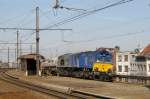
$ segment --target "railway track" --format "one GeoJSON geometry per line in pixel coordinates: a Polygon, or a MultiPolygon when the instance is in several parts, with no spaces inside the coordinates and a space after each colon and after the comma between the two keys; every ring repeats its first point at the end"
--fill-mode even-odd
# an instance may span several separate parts
{"type": "Polygon", "coordinates": [[[62,99],[116,99],[112,97],[105,96],[94,94],[89,93],[87,92],[83,92],[78,90],[74,90],[70,89],[66,92],[61,92],[57,90],[52,89],[39,85],[27,82],[28,81],[23,81],[18,78],[8,75],[6,72],[0,72],[0,79],[15,85],[25,88],[32,90],[48,95],[56,97],[62,99]]]}

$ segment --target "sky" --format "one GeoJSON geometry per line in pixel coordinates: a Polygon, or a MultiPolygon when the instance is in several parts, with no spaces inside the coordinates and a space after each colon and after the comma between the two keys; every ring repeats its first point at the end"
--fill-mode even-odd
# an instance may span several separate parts
{"type": "MultiPolygon", "coordinates": [[[[61,22],[66,19],[70,18],[85,12],[95,10],[107,6],[116,2],[120,1],[122,0],[59,0],[59,5],[64,7],[77,9],[76,10],[58,9],[54,9],[53,7],[55,4],[55,0],[0,0],[0,28],[35,28],[35,9],[38,5],[40,9],[40,28],[45,29],[49,28],[58,29],[73,29],[70,31],[40,31],[40,53],[47,58],[57,57],[58,56],[67,53],[73,53],[77,52],[94,50],[100,47],[107,47],[112,48],[119,45],[122,51],[132,51],[136,48],[143,48],[150,43],[150,0],[134,0],[125,4],[115,6],[115,7],[108,8],[78,19],[61,25],[55,26],[56,23],[61,22]]],[[[8,53],[7,49],[10,48],[10,60],[15,62],[15,52],[16,44],[0,44],[0,60],[7,62],[8,58],[8,53]]],[[[0,30],[0,43],[16,43],[16,30],[0,30]]],[[[22,43],[35,43],[35,31],[25,31],[19,30],[19,40],[22,43]]],[[[26,54],[31,52],[35,52],[35,44],[21,44],[20,46],[22,54],[26,54]]]]}

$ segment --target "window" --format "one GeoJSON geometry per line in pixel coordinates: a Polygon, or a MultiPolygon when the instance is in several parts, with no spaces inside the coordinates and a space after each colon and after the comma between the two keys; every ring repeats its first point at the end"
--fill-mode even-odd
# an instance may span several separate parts
{"type": "Polygon", "coordinates": [[[150,71],[150,63],[149,65],[149,73],[150,71]]]}
{"type": "Polygon", "coordinates": [[[135,55],[132,55],[132,58],[135,58],[135,55]]]}
{"type": "Polygon", "coordinates": [[[138,71],[140,71],[140,67],[137,63],[138,69],[138,71]]]}
{"type": "Polygon", "coordinates": [[[144,65],[144,71],[146,71],[146,65],[144,65]]]}
{"type": "Polygon", "coordinates": [[[123,72],[128,72],[128,67],[129,66],[125,65],[125,71],[123,72]]]}
{"type": "Polygon", "coordinates": [[[128,55],[124,55],[124,61],[127,62],[128,60],[128,55]]]}
{"type": "Polygon", "coordinates": [[[133,66],[131,66],[131,71],[133,71],[133,66]]]}
{"type": "Polygon", "coordinates": [[[60,62],[60,65],[63,66],[65,65],[63,58],[60,62]]]}
{"type": "Polygon", "coordinates": [[[143,71],[143,66],[141,64],[141,71],[143,71]]]}
{"type": "Polygon", "coordinates": [[[120,64],[118,67],[118,72],[122,72],[122,66],[120,64]]]}
{"type": "Polygon", "coordinates": [[[118,57],[118,62],[121,62],[122,60],[122,56],[120,54],[118,57]]]}

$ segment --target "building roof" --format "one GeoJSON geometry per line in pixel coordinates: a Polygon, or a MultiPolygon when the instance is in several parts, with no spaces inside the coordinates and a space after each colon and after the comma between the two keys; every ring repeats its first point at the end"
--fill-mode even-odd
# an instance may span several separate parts
{"type": "Polygon", "coordinates": [[[149,56],[150,54],[150,43],[149,46],[148,44],[140,54],[142,56],[149,56]]]}
{"type": "Polygon", "coordinates": [[[139,54],[137,52],[133,51],[126,51],[122,52],[120,51],[115,53],[120,54],[139,54]]]}
{"type": "MultiPolygon", "coordinates": [[[[32,54],[28,54],[20,56],[19,59],[35,59],[36,58],[36,54],[34,53],[30,53],[32,54]]],[[[39,54],[40,59],[45,59],[44,56],[40,55],[39,54]]]]}

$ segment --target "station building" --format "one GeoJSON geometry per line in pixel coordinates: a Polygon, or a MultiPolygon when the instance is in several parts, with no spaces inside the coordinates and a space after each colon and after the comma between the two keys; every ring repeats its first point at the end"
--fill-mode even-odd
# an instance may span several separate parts
{"type": "MultiPolygon", "coordinates": [[[[34,53],[29,54],[23,55],[19,57],[19,61],[20,69],[23,71],[25,71],[26,75],[33,75],[37,74],[36,61],[36,54],[34,53]]],[[[40,65],[42,61],[45,60],[44,56],[40,55],[39,54],[39,59],[40,63],[40,65]]]]}

